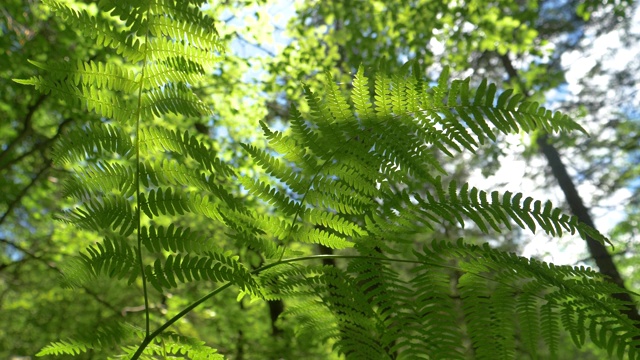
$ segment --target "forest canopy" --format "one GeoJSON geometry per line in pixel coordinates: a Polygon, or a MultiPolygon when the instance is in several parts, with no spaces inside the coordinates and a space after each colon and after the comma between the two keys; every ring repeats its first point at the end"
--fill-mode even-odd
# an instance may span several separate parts
{"type": "Polygon", "coordinates": [[[0,318],[0,358],[157,359],[565,359],[640,358],[640,314],[637,306],[637,176],[639,95],[637,90],[639,11],[632,1],[352,1],[54,0],[7,0],[0,8],[1,49],[0,142],[0,318]],[[542,239],[545,252],[530,251],[542,239]],[[599,56],[605,43],[613,57],[599,56]]]}

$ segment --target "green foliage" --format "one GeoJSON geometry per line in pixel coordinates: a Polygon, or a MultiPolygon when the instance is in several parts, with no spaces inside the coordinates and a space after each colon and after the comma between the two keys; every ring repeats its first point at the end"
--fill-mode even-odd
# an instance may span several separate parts
{"type": "MultiPolygon", "coordinates": [[[[85,336],[84,340],[65,340],[53,343],[45,347],[37,354],[38,356],[67,354],[68,355],[77,355],[85,352],[89,349],[99,350],[105,352],[116,344],[123,345],[127,340],[140,338],[144,335],[142,330],[128,325],[118,324],[109,326],[105,326],[98,329],[90,335],[85,336]]],[[[166,332],[160,336],[151,344],[146,348],[140,359],[154,359],[156,355],[162,356],[175,355],[182,355],[192,359],[212,360],[225,358],[221,355],[216,353],[216,350],[206,346],[203,342],[181,335],[170,332],[166,332]]],[[[132,356],[135,352],[137,348],[133,346],[123,346],[123,350],[128,356],[132,356]]]]}
{"type": "Polygon", "coordinates": [[[37,355],[39,356],[50,355],[58,355],[62,354],[75,355],[85,352],[89,349],[107,349],[116,345],[120,344],[127,339],[141,333],[141,330],[125,324],[116,323],[103,326],[90,334],[85,334],[82,338],[76,339],[62,340],[51,344],[42,349],[37,355]]]}
{"type": "Polygon", "coordinates": [[[558,335],[562,327],[580,347],[588,336],[597,346],[635,359],[640,330],[620,312],[626,306],[610,297],[621,290],[590,269],[555,266],[481,246],[443,240],[414,249],[412,235],[436,229],[442,223],[473,226],[486,233],[510,230],[513,226],[558,236],[569,231],[604,243],[604,236],[550,205],[519,194],[493,192],[489,194],[468,184],[442,183],[447,170],[442,157],[465,151],[475,152],[482,144],[496,141],[499,133],[584,130],[566,115],[552,112],[508,90],[500,93],[495,85],[484,81],[472,88],[470,79],[449,81],[447,67],[433,86],[423,78],[418,62],[410,62],[396,75],[378,71],[370,82],[361,66],[354,78],[350,97],[326,74],[323,95],[304,87],[308,115],[291,108],[290,131],[275,131],[262,124],[269,150],[248,144],[242,146],[262,170],[254,176],[237,171],[218,157],[216,143],[206,138],[152,123],[171,113],[192,117],[211,113],[191,89],[219,58],[221,45],[211,19],[200,13],[201,1],[99,1],[97,14],[75,10],[58,1],[46,0],[48,7],[71,25],[84,30],[102,46],[114,48],[123,59],[62,64],[32,62],[47,73],[18,81],[99,114],[101,120],[77,127],[54,145],[55,162],[79,167],[76,177],[63,190],[76,204],[58,216],[60,220],[97,233],[103,238],[66,263],[66,285],[79,286],[98,277],[120,280],[142,288],[145,305],[145,330],[119,323],[92,334],[89,339],[64,340],[48,345],[38,355],[77,354],[91,349],[136,359],[175,354],[197,359],[220,358],[216,350],[185,336],[168,332],[167,328],[228,287],[256,299],[296,301],[283,317],[305,332],[334,344],[337,351],[350,359],[423,358],[512,358],[520,345],[536,358],[541,340],[552,356],[558,352],[558,335]],[[196,281],[212,290],[168,319],[150,313],[149,299],[196,281]],[[182,225],[196,216],[205,216],[227,241],[216,243],[211,235],[182,225]],[[309,255],[309,243],[346,251],[332,256],[309,255]],[[346,260],[346,265],[316,266],[318,259],[346,260]],[[398,266],[407,266],[413,276],[401,277],[398,266]],[[254,267],[248,254],[257,254],[262,264],[254,267]]]}

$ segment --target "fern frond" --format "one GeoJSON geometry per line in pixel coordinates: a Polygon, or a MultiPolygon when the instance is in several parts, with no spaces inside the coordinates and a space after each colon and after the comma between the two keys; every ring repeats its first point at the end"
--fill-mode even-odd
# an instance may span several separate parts
{"type": "Polygon", "coordinates": [[[494,340],[492,336],[495,331],[491,331],[493,323],[488,310],[491,306],[490,291],[485,280],[468,274],[463,274],[458,280],[458,286],[463,305],[464,321],[468,329],[467,331],[473,345],[474,352],[478,358],[491,358],[494,354],[494,340]]]}
{"type": "MultiPolygon", "coordinates": [[[[159,159],[154,162],[146,161],[139,166],[140,173],[139,178],[142,184],[148,188],[168,185],[182,187],[186,189],[190,189],[194,188],[211,195],[218,199],[222,200],[229,209],[238,209],[243,208],[239,202],[220,182],[225,180],[224,174],[213,174],[216,176],[209,176],[184,165],[172,159],[159,159]]],[[[219,165],[224,165],[221,161],[219,165]]]]}
{"type": "Polygon", "coordinates": [[[313,229],[306,227],[297,227],[292,233],[292,237],[297,241],[310,244],[319,244],[334,249],[343,249],[353,247],[353,242],[343,237],[317,228],[313,229]]]}
{"type": "Polygon", "coordinates": [[[169,83],[163,87],[150,90],[144,93],[142,98],[141,109],[142,114],[145,118],[149,118],[153,116],[160,117],[164,114],[172,113],[177,114],[183,114],[189,116],[199,116],[211,114],[209,108],[189,89],[185,86],[180,84],[176,85],[169,83]]]}
{"type": "Polygon", "coordinates": [[[343,94],[341,90],[335,82],[331,74],[327,72],[325,75],[327,84],[330,85],[327,89],[328,106],[334,120],[339,124],[343,122],[351,123],[353,121],[354,117],[352,110],[343,94]]]}
{"type": "Polygon", "coordinates": [[[376,74],[374,86],[375,92],[374,99],[375,97],[375,111],[379,117],[389,117],[392,113],[392,104],[390,90],[391,87],[390,80],[387,76],[380,72],[376,74]]]}
{"type": "Polygon", "coordinates": [[[80,107],[84,107],[103,117],[111,118],[121,124],[127,124],[131,122],[134,113],[126,99],[123,99],[111,90],[94,87],[84,87],[80,88],[66,83],[53,80],[39,76],[35,76],[27,80],[13,80],[21,84],[34,86],[37,90],[47,94],[53,93],[73,105],[80,107]]]}
{"type": "MultiPolygon", "coordinates": [[[[430,131],[432,137],[437,134],[437,140],[449,139],[471,151],[484,142],[486,137],[496,140],[489,124],[505,134],[516,132],[521,128],[525,131],[531,131],[535,129],[542,129],[547,131],[576,130],[585,131],[567,116],[558,112],[554,113],[534,103],[522,101],[523,97],[510,91],[505,91],[496,99],[496,86],[483,81],[476,90],[472,100],[472,91],[469,86],[469,79],[455,80],[448,86],[448,72],[446,68],[439,78],[438,85],[431,88],[432,96],[423,97],[421,102],[416,103],[415,91],[396,91],[395,105],[387,104],[382,88],[390,89],[415,88],[412,78],[377,79],[377,106],[390,110],[386,112],[382,110],[378,113],[388,116],[392,114],[397,117],[408,115],[419,118],[424,123],[434,122],[442,126],[442,130],[430,131]]],[[[458,151],[457,145],[452,148],[458,151]]]]}
{"type": "Polygon", "coordinates": [[[540,339],[544,339],[552,350],[555,346],[549,335],[556,332],[558,318],[579,347],[583,344],[586,337],[585,329],[590,329],[589,336],[593,342],[604,348],[616,349],[622,353],[633,351],[634,338],[640,335],[634,323],[620,313],[626,305],[611,296],[623,290],[607,281],[601,274],[589,269],[548,264],[491,249],[487,246],[480,247],[458,243],[439,242],[433,244],[433,250],[425,249],[424,254],[416,253],[418,259],[432,265],[447,265],[447,258],[456,258],[461,262],[456,266],[465,273],[459,280],[465,308],[465,319],[477,324],[477,330],[469,329],[476,351],[494,352],[495,348],[484,348],[490,344],[506,344],[503,339],[491,340],[491,334],[504,334],[504,329],[497,332],[489,330],[501,323],[493,321],[496,313],[505,318],[517,318],[525,347],[534,354],[537,350],[540,339]],[[515,306],[508,307],[498,306],[509,293],[516,299],[515,306]]]}
{"type": "Polygon", "coordinates": [[[268,234],[274,234],[277,236],[283,234],[287,227],[278,227],[284,223],[277,219],[261,216],[256,217],[255,215],[242,211],[227,211],[219,213],[231,231],[227,235],[239,245],[258,252],[263,253],[266,258],[273,258],[282,254],[287,254],[294,255],[291,251],[284,249],[276,244],[272,236],[266,236],[268,230],[276,230],[268,234]]]}
{"type": "Polygon", "coordinates": [[[195,194],[186,194],[169,187],[164,189],[160,188],[151,190],[148,194],[140,193],[140,208],[146,216],[152,219],[162,215],[182,215],[189,212],[204,215],[213,220],[223,220],[217,208],[208,196],[202,196],[195,194]]]}
{"type": "Polygon", "coordinates": [[[120,196],[106,196],[99,199],[93,199],[74,209],[65,211],[56,217],[59,220],[76,226],[83,229],[93,230],[100,233],[104,231],[108,232],[115,231],[121,236],[126,237],[134,232],[137,222],[136,217],[130,203],[120,196]]]}
{"type": "Polygon", "coordinates": [[[353,89],[351,98],[355,108],[357,116],[362,119],[374,118],[373,106],[371,102],[371,95],[369,89],[369,80],[364,73],[364,67],[360,66],[354,78],[353,85],[353,89]]]}
{"type": "MultiPolygon", "coordinates": [[[[176,355],[180,357],[195,360],[223,360],[224,356],[218,353],[216,349],[207,346],[202,342],[186,336],[169,332],[154,339],[154,342],[148,345],[144,352],[145,355],[149,356],[148,359],[154,359],[158,356],[176,355]]],[[[132,356],[137,349],[135,346],[126,348],[128,356],[132,356]]],[[[141,357],[141,359],[146,359],[146,357],[141,357]]]]}
{"type": "Polygon", "coordinates": [[[409,344],[417,340],[416,333],[407,328],[415,323],[412,318],[412,308],[407,306],[408,302],[404,300],[413,295],[413,291],[408,285],[390,265],[375,259],[375,255],[380,253],[374,249],[366,250],[361,247],[358,249],[364,254],[371,256],[371,258],[361,258],[352,260],[348,267],[348,271],[353,274],[354,282],[362,292],[368,304],[376,314],[377,327],[380,334],[380,345],[385,349],[387,353],[392,354],[400,348],[405,348],[407,356],[425,356],[427,352],[421,355],[417,352],[413,352],[409,344]]]}
{"type": "Polygon", "coordinates": [[[141,49],[139,40],[129,36],[124,32],[117,29],[115,24],[101,16],[92,16],[85,10],[79,10],[73,9],[60,2],[53,0],[43,0],[43,3],[50,7],[62,20],[76,28],[79,33],[96,41],[97,45],[112,48],[126,59],[134,63],[140,61],[144,58],[144,54],[141,49]]]}
{"type": "Polygon", "coordinates": [[[140,164],[140,181],[146,188],[156,187],[164,185],[182,185],[190,187],[195,187],[201,190],[206,187],[206,178],[200,173],[184,165],[173,159],[165,159],[161,158],[153,162],[148,160],[140,164]]]}
{"type": "Polygon", "coordinates": [[[551,302],[547,302],[541,306],[540,322],[541,320],[540,328],[541,336],[549,350],[551,360],[557,359],[557,355],[559,348],[559,344],[560,328],[559,324],[560,320],[560,315],[555,304],[551,302]]]}
{"type": "MultiPolygon", "coordinates": [[[[263,127],[266,138],[281,151],[286,162],[266,151],[250,146],[244,146],[264,170],[278,181],[287,185],[286,193],[270,186],[262,180],[242,180],[247,188],[287,216],[299,213],[298,209],[308,206],[324,206],[327,211],[349,219],[350,227],[359,223],[346,215],[374,218],[376,210],[384,213],[384,225],[400,232],[420,231],[421,226],[431,228],[443,220],[464,225],[465,219],[471,219],[482,231],[511,229],[511,222],[535,232],[539,227],[547,234],[558,236],[566,231],[605,242],[606,237],[545,203],[510,193],[486,192],[464,185],[459,190],[454,182],[444,187],[435,172],[446,173],[433,150],[438,149],[450,155],[449,149],[459,151],[464,148],[474,151],[485,139],[480,135],[491,133],[491,126],[503,132],[517,131],[519,126],[533,126],[569,130],[578,128],[568,117],[556,115],[536,105],[523,103],[519,95],[501,94],[495,103],[496,85],[482,83],[472,94],[468,79],[448,85],[448,73],[445,68],[436,86],[430,87],[421,98],[417,92],[425,85],[404,73],[390,78],[385,75],[376,75],[375,113],[369,110],[368,85],[363,82],[364,76],[361,68],[354,81],[354,101],[357,105],[357,114],[368,114],[360,119],[355,116],[331,78],[327,76],[328,99],[324,101],[309,89],[304,88],[311,111],[308,122],[293,108],[290,137],[263,127]],[[410,193],[396,190],[413,181],[429,183],[430,190],[424,194],[410,193]],[[365,200],[373,197],[380,199],[378,204],[365,200]]],[[[341,235],[345,222],[327,224],[330,231],[341,235]]],[[[378,229],[364,228],[368,232],[384,237],[385,229],[372,224],[378,229]]],[[[306,242],[313,238],[304,236],[299,240],[306,242]]]]}
{"type": "Polygon", "coordinates": [[[222,51],[214,26],[213,20],[200,11],[196,2],[183,0],[175,1],[150,1],[143,6],[137,2],[125,0],[124,1],[102,0],[100,4],[103,10],[118,18],[128,26],[130,32],[140,35],[148,30],[156,37],[162,37],[166,36],[180,39],[185,37],[190,45],[209,50],[222,51]]]}
{"type": "Polygon", "coordinates": [[[101,161],[95,164],[91,164],[76,174],[76,177],[68,180],[63,186],[63,196],[70,196],[80,200],[88,201],[95,194],[103,195],[115,192],[127,199],[134,194],[134,168],[116,163],[110,163],[101,161]]]}
{"type": "MultiPolygon", "coordinates": [[[[416,276],[410,281],[411,291],[407,294],[409,290],[405,290],[405,296],[404,305],[408,310],[398,314],[398,321],[400,329],[400,339],[396,347],[407,346],[407,353],[417,357],[426,355],[432,358],[464,359],[465,348],[460,340],[465,337],[458,317],[456,304],[450,301],[451,285],[451,273],[445,269],[425,265],[416,267],[412,272],[416,276]],[[441,334],[436,341],[432,335],[436,333],[441,334]],[[411,296],[411,292],[417,295],[411,296]]],[[[389,296],[395,296],[391,292],[389,296]]]]}
{"type": "Polygon", "coordinates": [[[183,283],[201,280],[206,280],[216,282],[230,282],[236,285],[245,291],[256,294],[258,293],[257,284],[248,270],[245,269],[243,265],[238,262],[236,257],[232,257],[221,253],[208,251],[203,256],[185,255],[168,255],[164,263],[159,258],[155,261],[153,266],[147,264],[145,271],[148,280],[160,293],[165,289],[177,287],[177,281],[183,283]]]}
{"type": "Polygon", "coordinates": [[[150,127],[141,129],[140,140],[141,151],[153,152],[155,150],[160,150],[169,151],[178,155],[191,157],[207,170],[214,173],[218,173],[224,176],[234,176],[235,174],[231,167],[220,160],[215,152],[210,145],[206,145],[195,136],[191,135],[186,131],[182,134],[176,131],[160,127],[150,127]]]}
{"type": "Polygon", "coordinates": [[[41,349],[35,356],[56,355],[63,355],[61,354],[75,355],[80,354],[86,352],[88,348],[86,343],[70,340],[62,340],[55,342],[53,342],[41,349]]]}
{"type": "Polygon", "coordinates": [[[260,273],[259,280],[263,290],[263,296],[268,299],[309,298],[303,302],[304,306],[297,307],[287,310],[286,316],[295,318],[302,323],[298,331],[304,333],[308,332],[324,338],[334,340],[339,351],[351,358],[387,358],[382,338],[383,332],[379,325],[383,323],[382,317],[367,300],[358,281],[366,278],[357,279],[344,271],[332,266],[297,266],[293,264],[289,267],[273,268],[260,273]],[[328,316],[322,320],[319,315],[328,316]]]}
{"type": "Polygon", "coordinates": [[[79,61],[74,65],[64,62],[49,62],[45,63],[29,60],[30,63],[43,70],[47,71],[51,78],[59,81],[63,81],[70,85],[75,86],[83,85],[88,86],[93,86],[114,91],[120,91],[127,94],[132,93],[137,87],[134,73],[131,69],[111,63],[97,62],[93,61],[85,62],[79,61]]]}
{"type": "Polygon", "coordinates": [[[354,238],[366,236],[367,234],[366,230],[354,223],[334,213],[321,211],[316,208],[312,208],[304,211],[301,216],[303,220],[310,222],[311,224],[320,225],[327,228],[330,228],[346,236],[352,237],[354,238]]]}
{"type": "Polygon", "coordinates": [[[57,279],[61,287],[67,289],[76,289],[85,286],[95,280],[95,276],[90,270],[81,256],[72,256],[63,259],[58,266],[62,275],[57,279]]]}
{"type": "Polygon", "coordinates": [[[97,16],[89,15],[85,9],[77,10],[54,0],[45,0],[46,4],[65,21],[80,30],[83,35],[96,39],[99,45],[112,47],[127,60],[135,64],[144,59],[149,70],[136,75],[132,69],[111,63],[77,61],[75,67],[67,64],[46,64],[35,62],[33,63],[50,74],[47,78],[36,76],[26,80],[15,80],[20,83],[35,86],[38,90],[48,93],[52,92],[73,103],[84,106],[102,116],[113,119],[123,124],[131,124],[138,113],[145,117],[158,116],[169,112],[197,116],[210,113],[209,109],[196,97],[187,85],[193,85],[209,66],[218,60],[222,47],[212,21],[188,2],[150,1],[144,4],[128,1],[99,1],[100,10],[97,16]],[[137,88],[142,88],[142,109],[136,109],[136,102],[127,101],[115,93],[122,93],[132,97],[137,95],[137,88]]]}
{"type": "Polygon", "coordinates": [[[63,355],[61,354],[75,355],[83,353],[89,350],[97,350],[106,349],[118,345],[127,340],[137,335],[141,335],[142,331],[133,326],[118,321],[113,323],[101,326],[93,331],[89,334],[81,334],[75,339],[69,339],[52,343],[46,346],[37,353],[36,356],[55,355],[63,355]]]}
{"type": "Polygon", "coordinates": [[[313,284],[320,284],[317,280],[319,275],[324,271],[323,267],[314,265],[304,266],[297,264],[291,264],[291,266],[281,267],[274,267],[261,271],[258,275],[258,282],[261,286],[263,298],[270,300],[301,298],[304,296],[313,296],[318,295],[313,288],[313,284]]]}
{"type": "Polygon", "coordinates": [[[102,275],[119,279],[128,278],[128,284],[133,283],[136,279],[140,272],[135,251],[124,238],[106,238],[101,242],[99,242],[92,246],[86,248],[86,254],[81,254],[80,256],[85,265],[89,268],[95,277],[102,275]]]}
{"type": "Polygon", "coordinates": [[[368,304],[354,279],[333,267],[325,267],[324,274],[317,279],[327,290],[321,292],[323,302],[334,314],[340,336],[336,340],[336,346],[341,354],[356,358],[387,358],[384,346],[380,341],[380,329],[376,326],[379,321],[372,307],[368,304]]]}
{"type": "Polygon", "coordinates": [[[173,41],[173,39],[159,38],[154,38],[154,40],[149,42],[146,47],[147,55],[159,61],[165,61],[173,58],[179,56],[186,58],[193,62],[197,63],[204,68],[208,67],[212,64],[217,62],[221,59],[219,55],[211,51],[205,49],[201,49],[188,44],[181,40],[173,41]]]}
{"type": "MultiPolygon", "coordinates": [[[[63,266],[67,286],[77,286],[98,276],[135,281],[141,276],[147,306],[147,282],[161,293],[185,283],[200,281],[220,283],[219,291],[232,285],[261,299],[298,299],[299,303],[285,314],[299,320],[303,329],[334,343],[338,353],[354,359],[431,358],[463,359],[472,351],[478,358],[507,359],[516,356],[516,333],[527,351],[534,357],[542,339],[553,355],[557,353],[559,328],[564,328],[579,347],[587,338],[613,355],[634,357],[640,334],[637,325],[621,314],[625,304],[610,296],[621,291],[589,268],[558,267],[491,249],[461,243],[437,242],[400,260],[385,254],[406,254],[415,236],[446,221],[464,226],[468,220],[483,232],[508,230],[513,225],[555,236],[568,232],[606,242],[604,236],[550,205],[519,194],[481,191],[466,184],[442,183],[447,171],[439,156],[475,150],[488,141],[497,141],[498,134],[541,129],[547,131],[584,130],[567,116],[555,113],[484,81],[472,88],[470,79],[450,81],[446,67],[433,87],[408,63],[395,76],[377,72],[371,85],[362,66],[356,74],[350,96],[326,73],[324,97],[303,86],[309,115],[291,109],[291,133],[275,131],[260,123],[271,150],[244,144],[244,149],[264,171],[255,178],[238,176],[232,167],[219,160],[215,143],[200,136],[161,127],[147,127],[148,122],[169,113],[197,117],[210,115],[210,109],[192,91],[219,58],[223,47],[211,19],[201,13],[202,0],[100,0],[96,17],[53,0],[42,0],[52,11],[102,46],[112,46],[126,61],[55,63],[31,62],[49,75],[15,81],[58,96],[73,105],[81,105],[118,125],[95,123],[74,130],[55,145],[54,161],[64,164],[81,163],[85,169],[64,190],[82,202],[59,219],[104,234],[104,238],[63,266]],[[212,227],[221,234],[212,239],[178,225],[161,226],[168,219],[197,213],[215,221],[212,227]],[[284,259],[312,248],[305,244],[318,244],[335,249],[354,248],[346,255],[284,259]],[[252,271],[237,256],[221,247],[235,245],[242,255],[253,249],[261,259],[278,259],[252,271]],[[302,266],[301,261],[346,258],[349,266],[302,266]],[[267,206],[261,213],[249,209],[237,194],[247,193],[267,206]],[[410,270],[414,277],[401,276],[400,268],[410,270]],[[135,230],[137,243],[129,241],[135,230]],[[243,190],[230,187],[239,182],[243,190]]],[[[48,345],[38,355],[79,353],[117,345],[132,357],[176,356],[209,359],[221,358],[217,351],[196,340],[163,331],[188,311],[181,312],[152,332],[148,305],[145,332],[119,325],[92,333],[89,340],[66,340],[48,345]],[[128,347],[127,338],[142,338],[140,348],[128,347]]],[[[187,311],[216,294],[216,290],[187,307],[187,311]]]]}
{"type": "Polygon", "coordinates": [[[186,253],[203,254],[207,252],[216,250],[215,244],[209,239],[191,232],[190,228],[177,227],[172,224],[166,228],[162,226],[142,226],[141,233],[142,244],[151,252],[157,252],[166,251],[176,253],[186,253]]]}
{"type": "Polygon", "coordinates": [[[253,195],[258,194],[265,201],[270,204],[275,205],[287,216],[291,216],[295,214],[299,211],[299,202],[292,199],[288,196],[282,193],[279,189],[275,188],[264,182],[257,181],[244,177],[240,178],[240,182],[249,193],[253,195]]]}
{"type": "MultiPolygon", "coordinates": [[[[521,336],[526,349],[533,356],[537,357],[538,342],[540,335],[540,331],[538,301],[531,292],[529,291],[525,292],[518,297],[516,306],[518,318],[520,324],[521,336]]],[[[536,291],[540,291],[539,287],[536,291]]]]}
{"type": "MultiPolygon", "coordinates": [[[[171,38],[181,39],[185,39],[186,43],[190,45],[198,48],[207,52],[220,51],[222,48],[216,33],[210,31],[206,28],[203,28],[197,24],[189,21],[171,19],[167,17],[155,17],[149,29],[152,35],[159,37],[162,36],[167,36],[171,38]]],[[[168,3],[164,2],[163,4],[155,4],[157,7],[155,11],[166,11],[168,3]]],[[[174,10],[173,14],[189,14],[184,11],[175,12],[174,10]]],[[[205,26],[209,27],[213,25],[212,21],[205,26]]],[[[161,12],[157,12],[157,14],[164,14],[161,12]]],[[[199,20],[204,21],[204,17],[199,20]]],[[[199,11],[194,13],[201,14],[199,11]]]]}
{"type": "Polygon", "coordinates": [[[178,83],[188,85],[197,84],[203,77],[204,69],[200,66],[194,63],[186,61],[183,57],[174,57],[160,63],[156,63],[149,66],[145,69],[145,77],[144,90],[159,88],[168,83],[178,83]]]}
{"type": "MultiPolygon", "coordinates": [[[[279,159],[272,156],[265,151],[249,144],[242,144],[243,147],[248,154],[251,155],[255,162],[264,169],[266,173],[279,178],[284,183],[292,190],[300,194],[304,192],[309,186],[307,179],[304,178],[301,173],[283,162],[279,159]]],[[[249,185],[251,181],[247,179],[241,179],[244,183],[249,182],[245,186],[249,185]]],[[[301,161],[309,161],[303,156],[297,158],[301,161]]],[[[296,151],[292,147],[291,151],[296,151]]]]}
{"type": "Polygon", "coordinates": [[[394,356],[464,359],[467,355],[464,338],[470,338],[476,358],[511,359],[516,353],[516,327],[527,350],[536,355],[541,340],[545,341],[552,355],[557,352],[558,342],[559,324],[569,333],[580,347],[588,336],[597,345],[619,355],[635,357],[635,340],[640,334],[634,323],[621,314],[624,304],[610,296],[622,290],[591,269],[565,266],[556,266],[492,249],[488,247],[441,241],[433,243],[432,247],[416,253],[416,265],[412,271],[415,276],[408,282],[403,282],[389,266],[393,259],[376,256],[374,251],[361,249],[365,255],[352,261],[346,271],[334,267],[294,266],[268,270],[259,275],[265,298],[308,298],[305,309],[314,314],[325,314],[317,306],[325,306],[336,320],[335,327],[319,324],[314,316],[306,316],[301,309],[290,312],[289,316],[301,316],[308,331],[321,330],[336,337],[336,346],[349,357],[364,358],[394,356]],[[460,318],[451,297],[459,295],[464,317],[460,318]]]}
{"type": "MultiPolygon", "coordinates": [[[[522,200],[523,195],[519,193],[514,195],[507,190],[504,194],[494,191],[489,194],[483,191],[465,184],[458,191],[456,182],[451,182],[447,188],[443,186],[439,177],[432,183],[436,197],[427,192],[424,197],[417,194],[410,194],[420,208],[416,210],[435,222],[441,219],[464,226],[463,216],[469,218],[484,232],[488,232],[490,227],[496,231],[501,232],[503,227],[511,229],[510,221],[514,221],[520,227],[535,232],[538,225],[546,233],[553,236],[561,236],[564,230],[572,234],[579,233],[584,237],[586,233],[596,240],[603,243],[608,240],[603,235],[587,226],[578,222],[576,217],[563,214],[560,209],[554,208],[551,203],[547,202],[543,205],[541,201],[528,197],[522,200]]],[[[408,198],[408,194],[403,196],[408,198]]]]}
{"type": "Polygon", "coordinates": [[[101,157],[108,153],[114,153],[125,159],[130,158],[133,154],[133,145],[130,137],[120,128],[105,124],[91,123],[87,129],[93,136],[86,136],[87,131],[80,129],[74,130],[70,132],[56,143],[53,150],[53,158],[54,162],[60,164],[67,163],[71,163],[91,157],[101,157]]]}

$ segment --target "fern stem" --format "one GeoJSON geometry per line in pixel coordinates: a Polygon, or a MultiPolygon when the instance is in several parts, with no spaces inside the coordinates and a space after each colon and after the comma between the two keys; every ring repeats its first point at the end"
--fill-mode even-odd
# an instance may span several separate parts
{"type": "Polygon", "coordinates": [[[201,298],[192,303],[170,319],[162,325],[152,333],[147,335],[139,346],[139,347],[130,360],[135,360],[139,358],[142,354],[147,345],[156,337],[173,324],[180,319],[186,315],[191,311],[202,303],[226,289],[233,284],[229,282],[207,294],[201,298]]]}
{"type": "MultiPolygon", "coordinates": [[[[344,255],[312,255],[285,259],[261,266],[250,273],[256,275],[268,269],[282,265],[310,260],[329,259],[361,259],[376,260],[397,263],[406,263],[426,265],[468,273],[486,280],[496,282],[509,287],[514,287],[512,284],[493,278],[486,276],[479,272],[475,272],[455,266],[425,261],[405,259],[399,259],[380,256],[344,255]]],[[[189,305],[150,334],[146,336],[130,360],[136,360],[141,356],[147,346],[159,335],[165,330],[198,306],[219,293],[233,285],[230,281],[212,291],[189,305]]],[[[540,299],[545,300],[542,296],[532,293],[531,295],[540,299]]]]}
{"type": "Polygon", "coordinates": [[[135,130],[136,170],[135,176],[136,196],[136,211],[135,209],[137,224],[136,234],[137,238],[137,255],[140,268],[143,290],[145,310],[145,338],[149,337],[150,333],[150,316],[147,283],[142,255],[142,250],[141,223],[140,184],[140,127],[142,100],[142,92],[144,87],[145,75],[145,71],[147,63],[148,29],[146,30],[144,47],[145,45],[144,57],[142,65],[140,83],[138,90],[137,109],[135,130]]]}
{"type": "MultiPolygon", "coordinates": [[[[231,286],[232,282],[227,283],[200,298],[186,307],[150,334],[147,334],[130,360],[137,360],[141,356],[145,349],[151,342],[156,337],[173,324],[204,302],[231,286]]],[[[397,259],[382,257],[376,257],[353,255],[312,255],[280,260],[273,263],[267,264],[250,272],[252,275],[256,275],[263,271],[273,267],[290,263],[327,258],[338,259],[371,259],[395,262],[421,264],[425,263],[422,261],[403,259],[397,259]]]]}

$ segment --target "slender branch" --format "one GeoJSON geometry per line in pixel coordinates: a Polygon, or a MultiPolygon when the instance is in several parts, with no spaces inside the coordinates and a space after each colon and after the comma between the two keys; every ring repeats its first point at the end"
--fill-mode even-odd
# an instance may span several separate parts
{"type": "MultiPolygon", "coordinates": [[[[39,256],[27,249],[21,246],[14,242],[4,238],[0,238],[0,242],[8,245],[18,250],[29,258],[42,263],[49,269],[61,274],[61,270],[49,261],[39,256]]],[[[90,295],[95,301],[101,304],[107,308],[111,310],[116,314],[121,315],[121,313],[116,307],[99,297],[99,295],[87,287],[82,285],[82,288],[86,294],[90,295]]]]}
{"type": "MultiPolygon", "coordinates": [[[[127,315],[127,313],[134,313],[139,312],[147,310],[146,309],[145,305],[142,305],[138,306],[129,306],[122,308],[121,313],[123,317],[127,315]]],[[[164,304],[160,303],[161,304],[152,304],[148,307],[151,309],[151,308],[155,309],[159,309],[161,313],[167,308],[164,304]]]]}
{"type": "Polygon", "coordinates": [[[6,220],[8,216],[13,210],[21,201],[31,187],[35,185],[39,178],[51,167],[51,163],[47,161],[47,165],[40,170],[34,177],[29,184],[22,189],[13,201],[9,204],[7,209],[0,219],[0,226],[6,220]]]}
{"type": "MultiPolygon", "coordinates": [[[[24,263],[28,261],[29,260],[33,260],[30,258],[23,258],[18,260],[0,264],[0,272],[12,266],[16,266],[24,263]]],[[[1,299],[0,301],[1,304],[1,299]]]]}
{"type": "Polygon", "coordinates": [[[42,151],[46,149],[53,142],[62,135],[64,128],[74,120],[70,118],[65,118],[59,125],[56,134],[52,137],[35,145],[29,150],[12,159],[9,160],[0,166],[0,171],[8,169],[13,165],[24,159],[26,157],[36,152],[42,151]]]}
{"type": "Polygon", "coordinates": [[[258,49],[272,57],[276,57],[277,56],[274,52],[259,45],[251,42],[238,33],[236,33],[236,38],[246,44],[253,47],[258,49]]]}
{"type": "Polygon", "coordinates": [[[10,246],[27,255],[27,256],[36,260],[41,260],[41,258],[20,245],[16,243],[5,238],[0,238],[0,243],[3,243],[10,246]]]}
{"type": "Polygon", "coordinates": [[[0,155],[0,164],[6,159],[13,150],[32,130],[32,119],[35,112],[41,105],[46,99],[49,95],[41,94],[32,105],[28,106],[27,113],[22,121],[24,125],[22,131],[9,143],[7,147],[0,155]]]}
{"type": "Polygon", "coordinates": [[[141,111],[142,105],[142,92],[144,87],[145,77],[145,73],[147,62],[148,31],[147,29],[144,46],[145,46],[139,87],[138,90],[138,97],[135,130],[136,171],[135,175],[136,197],[136,208],[135,210],[137,225],[136,233],[137,237],[137,256],[140,267],[143,290],[145,313],[145,338],[150,337],[150,314],[148,294],[147,283],[142,253],[141,220],[141,210],[140,175],[140,124],[142,115],[141,111]]]}

